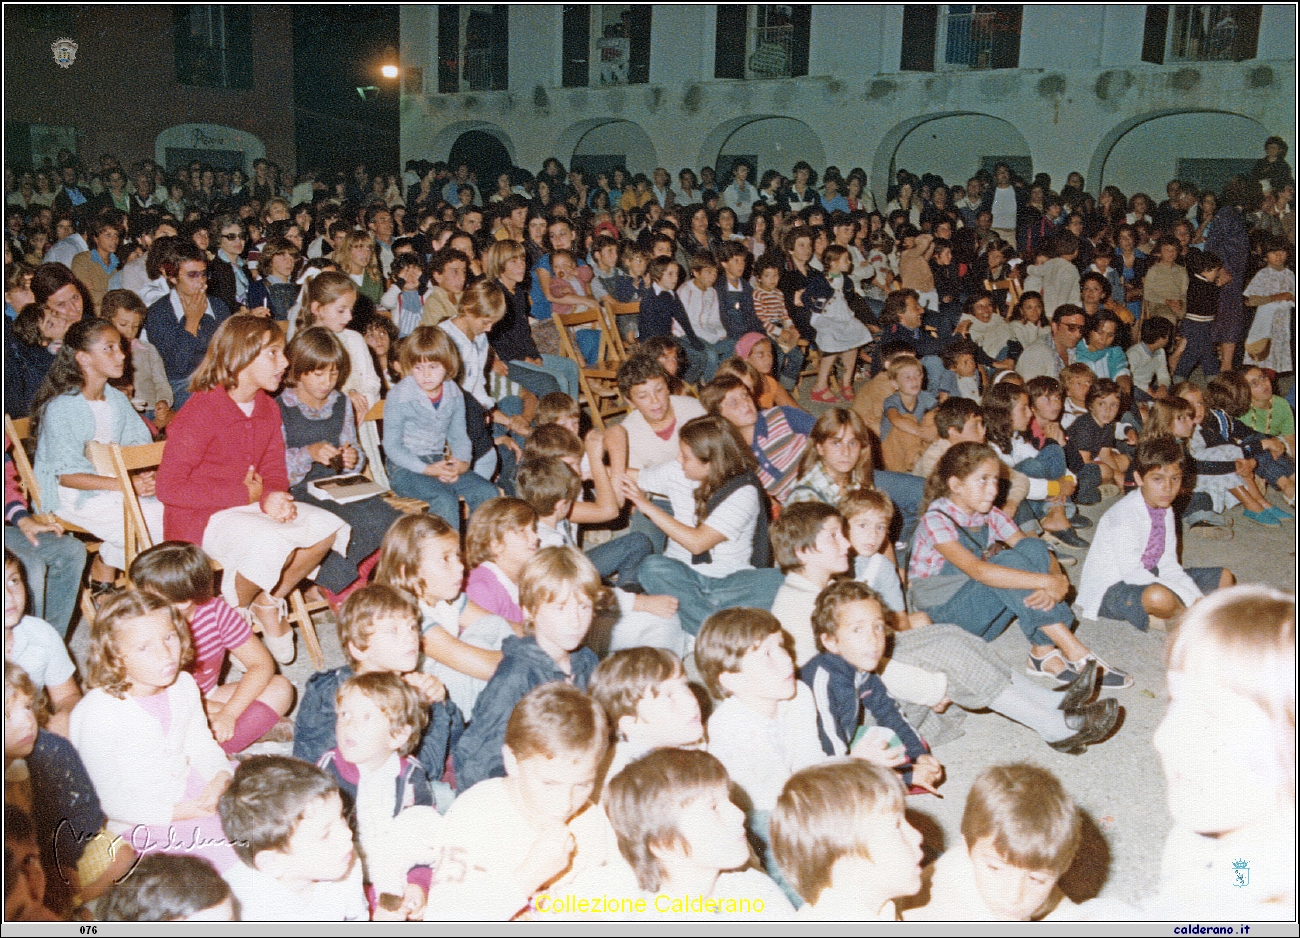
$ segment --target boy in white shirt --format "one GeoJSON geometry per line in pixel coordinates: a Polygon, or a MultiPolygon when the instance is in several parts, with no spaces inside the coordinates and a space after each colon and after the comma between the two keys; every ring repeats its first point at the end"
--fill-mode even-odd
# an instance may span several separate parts
{"type": "Polygon", "coordinates": [[[1164,632],[1168,621],[1209,592],[1235,584],[1235,577],[1226,567],[1184,569],[1178,561],[1176,520],[1171,506],[1181,489],[1185,456],[1182,447],[1173,437],[1157,437],[1140,442],[1133,460],[1133,476],[1139,487],[1109,508],[1098,523],[1092,549],[1087,554],[1078,591],[1078,603],[1087,619],[1102,617],[1127,621],[1142,631],[1152,628],[1164,632]]]}
{"type": "Polygon", "coordinates": [[[301,760],[277,756],[253,756],[242,761],[218,806],[224,832],[243,863],[225,873],[240,903],[243,921],[364,921],[368,918],[361,868],[354,851],[352,831],[343,815],[343,804],[336,784],[323,771],[301,760]]]}
{"type": "Polygon", "coordinates": [[[730,357],[734,350],[734,341],[729,340],[721,319],[718,295],[715,285],[719,275],[717,263],[710,254],[701,253],[692,257],[690,262],[691,278],[678,288],[677,294],[683,305],[696,336],[715,349],[720,360],[730,357]]]}

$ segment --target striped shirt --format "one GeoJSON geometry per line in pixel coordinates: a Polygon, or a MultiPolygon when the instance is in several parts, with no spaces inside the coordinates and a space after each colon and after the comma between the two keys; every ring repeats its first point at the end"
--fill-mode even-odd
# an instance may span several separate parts
{"type": "Polygon", "coordinates": [[[202,694],[209,694],[217,685],[227,652],[241,647],[253,634],[247,621],[221,597],[215,597],[196,609],[190,622],[190,629],[195,651],[195,660],[191,667],[194,678],[202,694]]]}
{"type": "Polygon", "coordinates": [[[799,462],[808,444],[813,421],[811,416],[794,408],[779,407],[760,411],[755,424],[752,451],[758,462],[758,474],[766,490],[775,501],[782,504],[796,484],[799,462]]]}
{"type": "MultiPolygon", "coordinates": [[[[960,540],[954,521],[966,529],[979,529],[988,526],[990,539],[1010,541],[1020,534],[1019,529],[1000,509],[995,508],[986,514],[971,514],[963,511],[947,498],[941,498],[933,502],[919,523],[915,534],[909,572],[910,578],[923,578],[939,575],[943,570],[946,560],[936,547],[940,544],[960,540]]],[[[969,551],[974,546],[967,540],[962,543],[969,551]]],[[[977,535],[972,534],[977,543],[980,539],[977,535]]]]}
{"type": "Polygon", "coordinates": [[[771,292],[755,288],[753,295],[755,312],[762,324],[769,337],[775,339],[780,336],[781,332],[791,324],[786,308],[783,295],[779,290],[771,292]]]}

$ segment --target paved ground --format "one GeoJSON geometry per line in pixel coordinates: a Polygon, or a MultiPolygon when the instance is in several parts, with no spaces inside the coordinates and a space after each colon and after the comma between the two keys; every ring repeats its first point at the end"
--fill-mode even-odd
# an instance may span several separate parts
{"type": "MultiPolygon", "coordinates": [[[[941,799],[926,794],[908,799],[911,819],[924,832],[927,855],[936,855],[960,838],[960,821],[968,789],[979,772],[989,765],[1017,761],[1035,762],[1057,774],[1089,818],[1084,848],[1063,885],[1076,901],[1101,896],[1132,902],[1153,890],[1162,850],[1171,821],[1165,807],[1163,775],[1151,739],[1167,702],[1164,675],[1165,636],[1161,633],[1140,633],[1124,622],[1083,620],[1077,631],[1083,642],[1103,658],[1132,673],[1136,685],[1116,694],[1124,710],[1121,725],[1109,740],[1076,757],[1054,752],[1031,731],[995,714],[969,714],[963,723],[964,735],[934,749],[948,772],[941,799]]],[[[1294,591],[1296,587],[1296,527],[1292,521],[1270,530],[1245,520],[1239,507],[1228,515],[1236,521],[1233,541],[1211,541],[1188,536],[1183,555],[1184,566],[1228,566],[1242,582],[1262,582],[1294,591]]],[[[992,645],[1011,668],[1023,669],[1028,645],[1014,625],[992,645]]],[[[316,620],[328,668],[344,663],[333,617],[327,613],[316,620]]],[[[300,657],[283,672],[301,690],[313,669],[299,641],[300,657]]],[[[88,641],[87,629],[77,626],[70,644],[83,668],[88,641]]],[[[1095,521],[1111,505],[1109,501],[1083,511],[1095,521]]],[[[1076,584],[1083,562],[1067,571],[1076,584]]],[[[1087,540],[1095,528],[1081,532],[1087,540]]]]}

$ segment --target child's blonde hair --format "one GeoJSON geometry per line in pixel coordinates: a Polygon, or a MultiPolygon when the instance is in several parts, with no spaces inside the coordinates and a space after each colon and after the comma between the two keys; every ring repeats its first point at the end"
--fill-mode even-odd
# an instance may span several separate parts
{"type": "Polygon", "coordinates": [[[400,344],[397,356],[404,374],[410,375],[415,364],[430,361],[442,364],[446,373],[446,380],[456,381],[461,367],[460,355],[454,343],[448,334],[436,326],[417,326],[400,344]]]}
{"type": "Polygon", "coordinates": [[[1285,788],[1279,796],[1293,807],[1295,799],[1296,741],[1295,595],[1257,583],[1218,590],[1198,601],[1178,620],[1168,646],[1168,671],[1177,672],[1198,671],[1231,692],[1257,705],[1269,719],[1274,739],[1273,758],[1277,760],[1285,788]]]}
{"type": "Polygon", "coordinates": [[[695,650],[696,664],[706,688],[714,699],[721,700],[731,695],[720,683],[719,678],[722,674],[739,672],[743,658],[769,636],[783,631],[780,622],[768,611],[750,608],[730,608],[714,613],[704,622],[698,635],[695,650]]]}
{"type": "Polygon", "coordinates": [[[299,315],[298,329],[306,329],[316,324],[316,316],[312,309],[312,305],[327,306],[343,296],[351,293],[355,299],[358,294],[357,284],[346,274],[340,271],[322,271],[308,282],[299,315]]]}
{"type": "Polygon", "coordinates": [[[338,614],[338,628],[339,640],[351,666],[355,669],[360,663],[352,649],[363,652],[369,647],[369,638],[374,631],[377,619],[381,617],[398,617],[408,619],[412,628],[418,632],[421,619],[416,600],[408,594],[390,586],[379,583],[372,583],[352,593],[344,603],[338,614]]]}
{"type": "Polygon", "coordinates": [[[635,874],[639,887],[648,892],[659,891],[668,873],[656,851],[678,849],[689,855],[689,833],[679,826],[684,809],[693,802],[716,793],[728,798],[730,779],[724,766],[715,756],[703,751],[667,748],[657,750],[625,767],[608,785],[602,802],[616,835],[620,852],[635,874]]]}
{"type": "Polygon", "coordinates": [[[540,549],[524,566],[519,579],[519,606],[523,614],[525,631],[531,635],[533,620],[541,606],[564,598],[575,592],[582,593],[596,605],[604,598],[604,588],[597,570],[590,560],[577,548],[556,546],[540,549]]]}
{"type": "Polygon", "coordinates": [[[110,597],[97,611],[91,630],[86,681],[88,688],[98,688],[119,699],[125,699],[131,684],[127,676],[123,654],[115,642],[115,628],[119,623],[160,611],[176,632],[180,646],[180,667],[184,668],[192,660],[194,651],[189,629],[184,618],[165,597],[135,589],[129,589],[110,597]]]}
{"type": "Polygon", "coordinates": [[[994,850],[1005,862],[1024,870],[1050,871],[1059,877],[1071,867],[1080,842],[1081,819],[1073,799],[1052,773],[1035,765],[1021,763],[988,768],[977,777],[968,795],[961,826],[962,835],[968,849],[984,838],[991,837],[994,850]]]}
{"type": "Polygon", "coordinates": [[[352,676],[339,687],[335,699],[336,709],[340,706],[346,693],[355,692],[363,695],[387,717],[392,735],[399,735],[406,730],[407,737],[398,751],[403,756],[411,755],[417,748],[428,721],[428,709],[421,702],[419,695],[413,687],[399,676],[389,672],[371,672],[352,676]]]}
{"type": "Polygon", "coordinates": [[[806,902],[815,903],[830,882],[834,865],[844,856],[857,856],[870,860],[870,845],[862,837],[862,817],[869,814],[903,814],[905,794],[900,777],[892,770],[857,759],[846,758],[823,762],[794,774],[786,783],[771,814],[770,826],[772,851],[781,872],[806,902]]]}
{"type": "Polygon", "coordinates": [[[847,522],[860,515],[870,512],[876,512],[882,514],[887,522],[891,521],[896,511],[890,498],[878,489],[866,487],[849,489],[842,497],[839,506],[840,512],[847,522]]]}
{"type": "Polygon", "coordinates": [[[429,513],[402,516],[390,526],[381,543],[380,556],[373,582],[387,585],[406,592],[417,598],[425,597],[429,587],[420,573],[422,551],[427,543],[434,540],[453,539],[459,548],[459,533],[440,517],[429,513]]]}
{"type": "Polygon", "coordinates": [[[483,279],[467,287],[462,294],[458,307],[457,314],[494,322],[498,321],[504,317],[507,307],[504,289],[496,281],[483,279]]]}
{"type": "Polygon", "coordinates": [[[14,695],[27,701],[38,721],[43,724],[47,715],[46,704],[46,696],[43,688],[38,689],[25,670],[18,665],[6,660],[4,664],[4,690],[6,710],[8,709],[10,695],[14,695]]]}
{"type": "Polygon", "coordinates": [[[648,646],[639,646],[616,651],[597,666],[589,682],[589,692],[605,711],[616,734],[622,717],[636,716],[638,705],[647,693],[656,693],[659,686],[667,681],[685,675],[683,663],[672,651],[648,646]]]}
{"type": "Polygon", "coordinates": [[[523,697],[512,711],[505,730],[504,742],[516,759],[522,761],[537,756],[553,758],[561,754],[593,754],[599,760],[609,745],[609,725],[603,709],[586,693],[556,680],[534,688],[523,697]]]}
{"type": "Polygon", "coordinates": [[[535,428],[557,423],[560,419],[569,418],[580,421],[581,415],[580,408],[575,400],[563,392],[557,391],[546,394],[539,400],[534,415],[535,428]]]}
{"type": "Polygon", "coordinates": [[[891,379],[897,381],[899,375],[904,370],[910,368],[914,368],[920,371],[924,376],[924,368],[919,360],[913,355],[910,354],[906,355],[900,355],[892,359],[889,363],[886,369],[891,379]]]}
{"type": "Polygon", "coordinates": [[[1096,381],[1096,374],[1085,364],[1076,362],[1061,369],[1058,379],[1062,387],[1063,394],[1067,393],[1070,382],[1076,379],[1086,378],[1090,385],[1096,381]]]}
{"type": "Polygon", "coordinates": [[[507,532],[536,528],[537,514],[527,503],[518,498],[498,497],[483,503],[471,516],[466,534],[466,564],[471,569],[495,558],[495,546],[507,532]]]}
{"type": "Polygon", "coordinates": [[[1149,405],[1146,421],[1143,426],[1140,441],[1154,438],[1158,436],[1176,436],[1173,429],[1174,420],[1180,415],[1195,418],[1195,408],[1190,402],[1180,397],[1172,395],[1165,399],[1155,399],[1149,405]]]}

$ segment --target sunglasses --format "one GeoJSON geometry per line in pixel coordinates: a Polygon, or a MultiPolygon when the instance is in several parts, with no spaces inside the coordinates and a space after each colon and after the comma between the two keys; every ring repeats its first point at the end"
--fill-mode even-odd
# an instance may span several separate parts
{"type": "Polygon", "coordinates": [[[1079,324],[1063,322],[1058,325],[1065,331],[1077,333],[1082,332],[1085,324],[1079,323],[1079,324]]]}
{"type": "Polygon", "coordinates": [[[241,233],[225,233],[221,235],[222,240],[230,241],[237,240],[243,240],[245,236],[241,233]]]}

